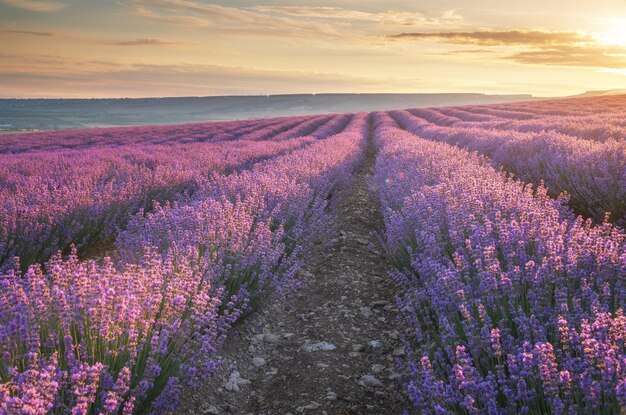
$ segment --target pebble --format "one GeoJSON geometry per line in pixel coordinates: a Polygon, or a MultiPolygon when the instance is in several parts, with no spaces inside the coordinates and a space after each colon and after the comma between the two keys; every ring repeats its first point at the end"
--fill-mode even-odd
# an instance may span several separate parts
{"type": "Polygon", "coordinates": [[[353,358],[359,358],[361,355],[361,353],[357,352],[349,352],[349,356],[353,358]]]}
{"type": "Polygon", "coordinates": [[[257,368],[265,365],[266,363],[265,359],[261,357],[254,357],[252,360],[252,364],[257,368]]]}
{"type": "Polygon", "coordinates": [[[276,334],[269,333],[265,333],[263,336],[263,340],[268,343],[277,343],[279,340],[278,336],[274,335],[276,334]]]}
{"type": "Polygon", "coordinates": [[[360,312],[363,316],[368,317],[373,316],[374,314],[372,310],[368,307],[365,306],[360,308],[360,312]]]}
{"type": "Polygon", "coordinates": [[[389,302],[384,300],[378,300],[371,303],[371,306],[375,308],[382,307],[383,307],[389,304],[389,302]]]}
{"type": "Polygon", "coordinates": [[[303,349],[308,352],[321,351],[328,351],[336,349],[336,347],[334,344],[323,341],[322,342],[312,343],[307,343],[303,345],[303,349]]]}
{"type": "Polygon", "coordinates": [[[399,380],[401,378],[401,374],[397,373],[393,373],[388,376],[388,379],[393,380],[399,380]]]}
{"type": "Polygon", "coordinates": [[[360,352],[364,350],[366,348],[361,344],[356,344],[352,345],[352,351],[356,352],[360,352]]]}
{"type": "Polygon", "coordinates": [[[406,355],[406,353],[404,347],[398,347],[397,349],[396,347],[392,353],[393,356],[402,356],[406,355]]]}
{"type": "Polygon", "coordinates": [[[304,406],[300,406],[296,408],[296,413],[304,413],[305,410],[314,410],[318,409],[321,405],[318,403],[313,401],[309,404],[304,406]]]}
{"type": "Polygon", "coordinates": [[[220,410],[214,405],[210,405],[203,409],[203,415],[218,415],[220,414],[220,410]]]}
{"type": "Polygon", "coordinates": [[[240,390],[240,386],[247,385],[251,383],[248,379],[241,378],[238,371],[233,371],[230,375],[229,379],[224,386],[226,390],[230,391],[234,391],[236,392],[240,390]]]}
{"type": "Polygon", "coordinates": [[[367,374],[369,375],[364,375],[360,377],[359,383],[361,386],[368,387],[380,387],[382,386],[382,382],[372,375],[367,374]]]}
{"type": "Polygon", "coordinates": [[[315,278],[314,274],[306,270],[301,269],[300,271],[299,271],[302,276],[308,279],[310,279],[315,278]]]}
{"type": "Polygon", "coordinates": [[[399,334],[398,330],[394,330],[390,332],[388,334],[391,339],[398,339],[399,335],[399,334]]]}
{"type": "Polygon", "coordinates": [[[385,368],[385,366],[380,364],[373,364],[371,368],[373,372],[377,373],[383,371],[385,368]]]}
{"type": "Polygon", "coordinates": [[[378,348],[381,347],[382,343],[378,340],[373,340],[368,343],[370,347],[374,348],[378,348]]]}

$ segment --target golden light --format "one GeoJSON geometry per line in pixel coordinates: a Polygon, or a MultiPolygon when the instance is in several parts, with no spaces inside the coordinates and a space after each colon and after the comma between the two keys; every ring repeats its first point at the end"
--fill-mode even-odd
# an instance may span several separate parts
{"type": "Polygon", "coordinates": [[[608,45],[615,46],[621,46],[626,47],[626,19],[605,19],[603,23],[604,28],[594,36],[598,42],[608,45]]]}

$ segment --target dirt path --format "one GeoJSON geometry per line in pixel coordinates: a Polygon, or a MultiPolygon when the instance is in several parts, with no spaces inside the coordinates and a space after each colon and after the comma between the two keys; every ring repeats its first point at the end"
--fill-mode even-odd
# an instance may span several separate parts
{"type": "Polygon", "coordinates": [[[270,305],[253,317],[237,337],[228,342],[224,354],[229,363],[236,365],[237,370],[223,373],[219,384],[199,389],[185,399],[183,413],[217,414],[224,413],[247,414],[400,414],[406,405],[397,380],[395,357],[404,353],[396,324],[397,310],[395,306],[396,289],[387,274],[388,268],[373,232],[383,226],[377,203],[368,191],[368,180],[374,165],[374,154],[370,145],[364,163],[357,170],[353,179],[338,196],[338,225],[335,237],[330,244],[323,246],[306,262],[302,272],[307,281],[303,288],[285,304],[270,305]]]}

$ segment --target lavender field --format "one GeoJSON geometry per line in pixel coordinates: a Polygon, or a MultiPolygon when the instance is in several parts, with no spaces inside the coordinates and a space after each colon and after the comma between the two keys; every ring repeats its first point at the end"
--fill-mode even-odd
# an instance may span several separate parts
{"type": "MultiPolygon", "coordinates": [[[[285,396],[296,413],[519,414],[619,414],[626,409],[626,95],[510,103],[318,115],[166,126],[127,127],[1,135],[0,144],[0,414],[151,414],[224,413],[213,386],[224,370],[224,357],[258,314],[277,304],[288,304],[342,275],[307,272],[309,262],[332,262],[323,253],[334,245],[344,258],[366,254],[384,267],[368,290],[372,299],[383,298],[383,285],[393,293],[390,301],[362,303],[344,288],[322,306],[333,319],[314,334],[319,338],[339,331],[342,317],[350,313],[335,303],[350,301],[363,327],[379,324],[394,329],[390,339],[381,341],[355,326],[345,342],[289,342],[294,333],[280,337],[261,332],[261,343],[306,354],[318,347],[322,356],[345,365],[367,354],[367,370],[311,386],[308,407],[285,396]],[[370,202],[351,219],[369,239],[349,244],[350,232],[344,232],[346,195],[362,180],[357,196],[370,202]],[[199,391],[211,410],[188,410],[188,391],[199,391]],[[351,401],[328,391],[328,386],[358,391],[351,401]]],[[[309,377],[283,378],[287,387],[314,384],[315,370],[331,370],[326,361],[284,360],[285,352],[260,354],[257,342],[251,349],[254,366],[291,367],[294,373],[307,372],[309,377]]],[[[288,413],[269,398],[250,404],[245,391],[229,406],[234,413],[288,413]]],[[[229,365],[226,390],[279,390],[281,382],[240,380],[229,365]]],[[[294,329],[304,332],[314,325],[315,303],[294,329]]],[[[267,318],[282,319],[279,311],[267,318]]]]}

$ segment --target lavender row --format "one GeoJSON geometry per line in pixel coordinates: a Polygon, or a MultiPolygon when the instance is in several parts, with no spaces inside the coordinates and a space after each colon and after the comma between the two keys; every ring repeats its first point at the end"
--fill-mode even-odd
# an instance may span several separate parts
{"type": "Polygon", "coordinates": [[[171,221],[167,247],[144,246],[137,262],[116,266],[108,259],[101,264],[91,261],[79,261],[75,253],[64,259],[57,255],[43,268],[33,265],[24,276],[11,271],[0,278],[0,413],[45,414],[109,414],[170,413],[174,411],[179,390],[211,375],[219,364],[216,354],[234,322],[250,310],[254,300],[281,291],[286,292],[297,284],[296,274],[303,254],[312,240],[323,232],[328,221],[327,200],[336,184],[347,179],[355,165],[362,157],[367,128],[367,114],[360,114],[353,119],[343,132],[245,172],[214,178],[212,190],[206,192],[206,198],[180,208],[164,208],[135,223],[135,232],[148,243],[150,223],[158,223],[161,217],[171,221]]]}
{"type": "MultiPolygon", "coordinates": [[[[262,203],[268,219],[278,212],[294,218],[288,222],[302,222],[312,202],[304,200],[293,205],[288,209],[296,208],[294,212],[282,211],[296,195],[307,193],[297,190],[302,186],[312,186],[321,194],[328,194],[334,184],[328,177],[346,177],[346,170],[340,175],[336,168],[346,169],[344,165],[337,167],[336,162],[339,152],[346,157],[360,157],[360,151],[355,152],[355,148],[363,147],[363,137],[367,128],[367,115],[363,113],[351,119],[344,131],[327,139],[310,145],[306,149],[255,164],[252,168],[213,180],[201,191],[193,202],[180,206],[176,204],[157,207],[154,211],[147,214],[139,213],[129,222],[127,230],[119,234],[116,244],[120,255],[126,260],[133,260],[142,254],[142,246],[156,246],[160,252],[167,252],[173,247],[180,250],[189,245],[195,246],[207,239],[207,235],[213,235],[210,239],[212,244],[218,244],[221,238],[229,234],[215,226],[212,214],[216,205],[234,207],[241,201],[240,207],[262,203]],[[329,141],[337,146],[331,154],[321,149],[328,149],[329,141]],[[355,136],[360,137],[354,142],[355,136]]],[[[306,235],[306,230],[293,228],[294,235],[306,235]]],[[[229,216],[238,217],[238,211],[230,211],[229,216]]],[[[346,164],[351,166],[353,162],[346,164]]]]}
{"type": "Polygon", "coordinates": [[[602,142],[613,140],[618,141],[626,141],[626,123],[622,114],[593,114],[592,115],[561,117],[563,116],[550,116],[531,121],[515,121],[490,123],[480,126],[483,128],[493,128],[503,130],[514,130],[522,132],[540,132],[553,131],[557,133],[578,138],[602,142]]]}
{"type": "Polygon", "coordinates": [[[341,115],[325,116],[308,120],[300,124],[293,129],[281,133],[274,136],[273,139],[279,141],[301,136],[310,135],[319,138],[324,138],[334,134],[344,128],[352,117],[352,114],[343,114],[341,115]]]}
{"type": "Polygon", "coordinates": [[[532,134],[514,131],[438,126],[427,122],[406,111],[394,111],[390,114],[406,129],[422,137],[452,144],[486,155],[498,166],[503,167],[523,180],[537,183],[545,183],[553,195],[558,195],[562,192],[567,192],[571,197],[571,205],[579,211],[601,222],[609,211],[612,220],[622,222],[626,214],[626,147],[621,143],[613,141],[603,143],[579,139],[550,132],[532,134]]]}
{"type": "Polygon", "coordinates": [[[626,101],[626,95],[618,95],[616,96],[600,96],[584,98],[557,99],[551,100],[544,100],[518,103],[504,104],[496,107],[505,107],[514,110],[521,110],[541,115],[567,115],[623,112],[626,101]]]}
{"type": "Polygon", "coordinates": [[[438,119],[433,116],[432,122],[439,125],[462,127],[477,127],[487,129],[511,130],[537,133],[551,131],[578,138],[602,142],[611,140],[626,141],[626,124],[623,114],[617,113],[581,114],[564,116],[560,115],[550,115],[528,120],[504,120],[498,117],[469,112],[456,108],[451,107],[437,110],[443,115],[438,119]]]}
{"type": "MultiPolygon", "coordinates": [[[[67,149],[83,150],[98,147],[116,147],[131,144],[157,144],[167,142],[178,142],[211,141],[231,138],[239,130],[245,131],[249,127],[261,128],[261,124],[256,120],[242,122],[221,122],[167,126],[121,127],[100,128],[60,131],[51,131],[2,135],[0,142],[0,153],[7,154],[16,154],[30,152],[69,150],[67,149]]],[[[274,124],[273,120],[268,125],[274,124]]]]}
{"type": "Polygon", "coordinates": [[[234,139],[249,132],[265,129],[278,124],[282,124],[284,130],[313,117],[309,116],[299,116],[297,117],[288,117],[235,121],[184,124],[176,125],[128,127],[96,128],[88,129],[12,134],[5,134],[0,137],[0,154],[16,154],[35,151],[82,150],[98,147],[117,147],[132,144],[154,144],[208,142],[234,139]]]}
{"type": "Polygon", "coordinates": [[[537,117],[538,115],[528,111],[521,109],[498,108],[495,106],[491,106],[488,105],[484,106],[469,106],[463,107],[464,110],[471,113],[483,115],[489,115],[497,117],[503,119],[524,120],[533,119],[537,117]]]}
{"type": "Polygon", "coordinates": [[[255,129],[248,131],[244,134],[240,135],[235,139],[245,141],[258,141],[270,139],[275,139],[278,135],[283,135],[288,138],[292,138],[308,134],[306,132],[300,133],[302,127],[300,126],[304,125],[306,130],[311,124],[315,127],[321,123],[328,121],[332,117],[327,115],[318,115],[296,120],[289,119],[273,124],[262,129],[255,129]]]}
{"type": "Polygon", "coordinates": [[[557,133],[583,139],[603,142],[613,140],[621,141],[626,140],[626,125],[622,114],[618,113],[581,114],[565,116],[559,115],[542,116],[529,119],[508,119],[486,114],[491,107],[477,107],[475,112],[467,111],[467,107],[457,107],[422,109],[408,110],[415,115],[439,126],[466,128],[478,128],[537,133],[553,131],[557,133]]]}
{"type": "Polygon", "coordinates": [[[385,236],[388,252],[398,269],[392,275],[405,290],[397,305],[410,333],[405,340],[408,357],[400,362],[406,373],[404,384],[413,404],[420,413],[560,414],[565,413],[618,413],[626,404],[626,285],[626,235],[608,223],[597,226],[574,216],[560,201],[549,198],[544,187],[534,189],[497,171],[482,157],[449,145],[420,138],[401,130],[389,116],[381,112],[375,116],[378,153],[373,187],[380,195],[386,227],[385,236]]]}
{"type": "Polygon", "coordinates": [[[589,105],[581,105],[583,100],[568,100],[544,101],[529,103],[476,106],[448,107],[412,110],[415,114],[436,124],[445,126],[466,127],[475,127],[526,132],[535,132],[554,131],[562,134],[595,141],[622,140],[626,139],[626,128],[623,118],[623,106],[616,106],[615,102],[620,102],[620,96],[600,104],[595,100],[590,102],[592,111],[589,110],[589,105]]]}
{"type": "MultiPolygon", "coordinates": [[[[210,143],[137,144],[111,148],[98,147],[81,151],[73,150],[42,152],[0,156],[0,197],[5,201],[0,208],[0,266],[8,267],[15,256],[19,256],[23,267],[47,259],[59,249],[67,249],[72,243],[82,252],[111,239],[123,228],[130,215],[140,210],[150,210],[155,201],[161,203],[176,199],[183,199],[200,188],[205,187],[213,172],[242,170],[261,160],[292,151],[315,141],[316,137],[283,138],[283,140],[256,141],[225,141],[210,143]]],[[[324,116],[319,122],[320,130],[334,119],[346,116],[324,116]]],[[[325,129],[327,136],[333,132],[325,129]]]]}
{"type": "Polygon", "coordinates": [[[0,166],[0,198],[4,201],[0,209],[0,266],[8,264],[16,255],[24,266],[46,259],[59,249],[65,249],[74,243],[81,251],[112,238],[127,220],[129,215],[143,208],[150,208],[154,199],[163,202],[193,192],[209,179],[212,171],[243,168],[258,160],[293,150],[313,142],[311,137],[282,142],[193,144],[165,146],[127,146],[123,149],[110,150],[100,149],[90,152],[64,154],[60,151],[52,154],[12,156],[0,166]]]}
{"type": "Polygon", "coordinates": [[[502,122],[506,121],[499,117],[494,115],[490,115],[476,112],[472,112],[468,111],[466,107],[445,107],[441,108],[437,108],[438,112],[444,116],[453,118],[452,123],[455,125],[460,122],[467,122],[472,123],[481,122],[485,123],[490,122],[502,122]]]}

